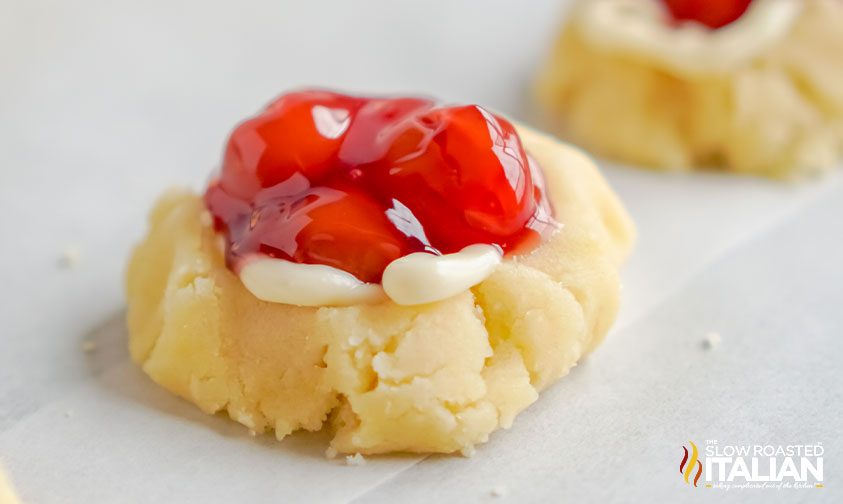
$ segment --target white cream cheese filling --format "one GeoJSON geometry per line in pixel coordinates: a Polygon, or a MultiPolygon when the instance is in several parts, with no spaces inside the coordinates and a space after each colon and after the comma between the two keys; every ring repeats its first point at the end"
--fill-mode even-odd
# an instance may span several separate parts
{"type": "Polygon", "coordinates": [[[634,54],[681,73],[694,74],[725,71],[755,56],[774,44],[787,34],[803,7],[803,0],[754,0],[741,18],[726,26],[715,30],[694,22],[683,22],[677,25],[670,25],[669,14],[659,0],[592,0],[581,3],[575,16],[575,23],[589,42],[608,50],[634,54]]]}
{"type": "Polygon", "coordinates": [[[481,282],[491,274],[502,260],[502,253],[498,247],[485,244],[476,244],[465,247],[458,253],[439,255],[423,252],[414,253],[392,261],[385,269],[381,284],[365,283],[349,273],[327,265],[294,263],[290,261],[259,255],[245,258],[239,272],[239,277],[246,288],[258,298],[265,301],[303,306],[341,306],[376,303],[389,299],[400,305],[418,305],[446,299],[466,290],[481,282]]]}
{"type": "Polygon", "coordinates": [[[396,303],[402,305],[411,305],[427,303],[451,297],[485,280],[495,269],[502,260],[500,249],[492,245],[476,244],[463,248],[460,252],[438,256],[423,252],[414,253],[392,261],[386,268],[383,275],[382,284],[387,295],[396,303]]]}
{"type": "Polygon", "coordinates": [[[255,255],[244,260],[239,272],[239,277],[246,288],[257,298],[265,301],[304,306],[340,306],[365,303],[374,303],[386,299],[381,285],[362,282],[352,274],[327,265],[315,264],[302,264],[266,256],[255,255]]]}

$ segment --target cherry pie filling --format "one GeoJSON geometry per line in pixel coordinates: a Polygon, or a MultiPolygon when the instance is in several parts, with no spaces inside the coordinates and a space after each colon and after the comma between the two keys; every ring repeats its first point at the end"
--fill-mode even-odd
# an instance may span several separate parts
{"type": "Polygon", "coordinates": [[[257,254],[304,264],[324,264],[352,274],[363,282],[378,283],[389,262],[415,252],[449,255],[475,243],[496,245],[503,254],[523,253],[536,246],[555,226],[539,168],[526,151],[512,123],[476,105],[443,107],[425,98],[364,98],[317,90],[306,90],[282,95],[256,116],[238,125],[228,139],[220,174],[209,185],[204,199],[214,219],[215,229],[225,236],[227,265],[236,272],[244,259],[257,254]]]}

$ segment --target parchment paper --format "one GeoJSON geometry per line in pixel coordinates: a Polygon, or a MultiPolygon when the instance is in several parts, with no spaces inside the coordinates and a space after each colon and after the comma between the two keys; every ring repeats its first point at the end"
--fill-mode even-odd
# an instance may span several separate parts
{"type": "Polygon", "coordinates": [[[155,386],[127,360],[121,278],[127,251],[145,230],[145,215],[155,196],[168,185],[202,186],[232,125],[284,89],[311,84],[355,91],[425,93],[453,101],[482,103],[523,119],[527,85],[562,16],[565,1],[310,2],[268,1],[29,2],[9,0],[0,2],[0,308],[0,458],[26,503],[269,502],[595,502],[733,501],[738,502],[839,502],[841,375],[837,360],[843,351],[843,177],[836,173],[822,180],[793,185],[710,174],[669,176],[609,165],[604,170],[639,225],[640,242],[624,273],[624,305],[619,319],[603,347],[518,417],[512,430],[499,432],[472,457],[370,456],[363,467],[325,459],[326,438],[320,434],[295,435],[279,444],[270,437],[251,438],[244,428],[222,417],[209,417],[155,386]],[[826,489],[720,491],[688,488],[677,474],[683,446],[689,439],[757,443],[824,443],[826,489]],[[707,351],[701,344],[709,331],[722,335],[720,347],[707,351]]]}

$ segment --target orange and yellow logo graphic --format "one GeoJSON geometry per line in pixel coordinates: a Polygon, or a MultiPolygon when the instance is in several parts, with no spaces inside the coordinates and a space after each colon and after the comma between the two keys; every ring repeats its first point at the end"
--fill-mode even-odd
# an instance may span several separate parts
{"type": "Polygon", "coordinates": [[[683,445],[684,455],[680,464],[680,474],[682,474],[686,485],[691,483],[690,478],[696,469],[696,473],[693,479],[693,485],[696,487],[702,474],[702,465],[699,459],[699,454],[697,446],[691,441],[689,442],[692,448],[689,455],[689,449],[684,446],[683,445]]]}

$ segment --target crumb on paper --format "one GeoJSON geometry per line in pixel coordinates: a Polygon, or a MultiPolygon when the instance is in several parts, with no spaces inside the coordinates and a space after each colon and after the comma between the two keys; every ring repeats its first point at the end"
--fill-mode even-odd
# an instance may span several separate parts
{"type": "Polygon", "coordinates": [[[476,448],[472,445],[467,445],[460,450],[461,453],[464,457],[469,458],[473,457],[476,452],[476,448]]]}
{"type": "Polygon", "coordinates": [[[490,495],[494,497],[504,497],[507,493],[507,487],[503,485],[495,485],[490,491],[490,495]]]}
{"type": "Polygon", "coordinates": [[[359,453],[353,454],[355,455],[346,456],[346,464],[352,466],[361,466],[366,464],[366,460],[364,456],[359,453]]]}
{"type": "Polygon", "coordinates": [[[78,262],[81,254],[78,248],[72,246],[68,246],[63,250],[59,260],[59,266],[63,268],[73,268],[78,262]]]}
{"type": "Polygon", "coordinates": [[[248,434],[251,437],[255,437],[257,436],[257,432],[253,429],[249,429],[248,434]]]}
{"type": "Polygon", "coordinates": [[[95,351],[97,348],[97,344],[94,340],[90,339],[86,339],[81,343],[81,347],[84,353],[91,353],[95,351]]]}
{"type": "Polygon", "coordinates": [[[334,459],[336,458],[338,454],[337,450],[334,447],[330,446],[326,449],[325,453],[325,457],[329,459],[334,459]]]}
{"type": "Polygon", "coordinates": [[[703,342],[703,347],[707,350],[713,350],[719,346],[721,342],[721,335],[717,332],[710,332],[705,335],[703,342]]]}

